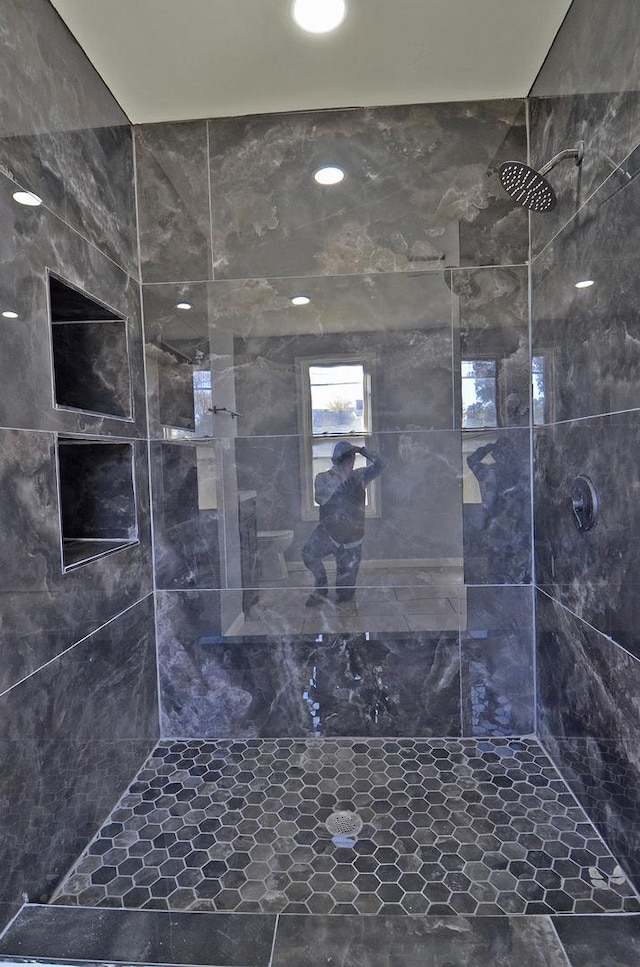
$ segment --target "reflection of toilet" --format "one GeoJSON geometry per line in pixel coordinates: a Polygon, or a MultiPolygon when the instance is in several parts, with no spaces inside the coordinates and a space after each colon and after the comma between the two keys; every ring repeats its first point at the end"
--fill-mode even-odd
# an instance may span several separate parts
{"type": "Polygon", "coordinates": [[[258,559],[261,578],[268,581],[274,581],[288,578],[288,573],[283,553],[291,546],[294,535],[293,530],[281,530],[279,531],[258,531],[257,535],[258,543],[258,559]]]}

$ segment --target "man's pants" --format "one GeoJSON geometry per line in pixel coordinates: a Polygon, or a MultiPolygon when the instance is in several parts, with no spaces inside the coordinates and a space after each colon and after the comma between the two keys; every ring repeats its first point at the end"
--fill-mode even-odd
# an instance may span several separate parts
{"type": "Polygon", "coordinates": [[[355,586],[362,555],[362,542],[354,546],[336,545],[322,527],[317,527],[313,532],[302,550],[302,559],[305,565],[314,575],[315,589],[318,594],[326,595],[328,591],[328,578],[323,562],[324,558],[334,555],[336,560],[336,597],[338,601],[350,600],[355,595],[355,586]]]}

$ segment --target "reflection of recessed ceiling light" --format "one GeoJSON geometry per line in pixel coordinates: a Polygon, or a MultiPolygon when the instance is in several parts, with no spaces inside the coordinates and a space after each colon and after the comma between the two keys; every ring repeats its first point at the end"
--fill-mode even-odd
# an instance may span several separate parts
{"type": "Polygon", "coordinates": [[[27,191],[15,191],[12,196],[16,202],[22,205],[35,207],[41,205],[42,201],[38,196],[31,192],[27,191]]]}
{"type": "Polygon", "coordinates": [[[295,0],[292,6],[292,16],[294,20],[303,30],[313,33],[326,33],[338,27],[344,19],[346,11],[345,0],[295,0]]]}
{"type": "Polygon", "coordinates": [[[326,166],[317,170],[314,174],[314,178],[316,182],[322,185],[334,185],[339,183],[344,179],[345,175],[344,171],[340,168],[336,166],[326,166]]]}
{"type": "Polygon", "coordinates": [[[583,280],[575,283],[575,288],[587,288],[592,286],[595,284],[594,280],[583,280]]]}
{"type": "Polygon", "coordinates": [[[7,310],[2,312],[2,317],[9,319],[16,319],[20,316],[17,315],[19,314],[14,311],[7,310]]]}
{"type": "Polygon", "coordinates": [[[187,302],[180,302],[176,304],[176,308],[183,310],[188,310],[192,308],[191,304],[187,302]]]}
{"type": "Polygon", "coordinates": [[[310,298],[301,294],[300,296],[296,296],[291,299],[291,303],[295,306],[301,306],[306,305],[310,303],[310,298]]]}

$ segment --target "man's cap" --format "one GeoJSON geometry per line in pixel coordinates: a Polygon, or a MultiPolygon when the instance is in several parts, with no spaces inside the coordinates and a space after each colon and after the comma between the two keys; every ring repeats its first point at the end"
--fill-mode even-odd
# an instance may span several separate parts
{"type": "Polygon", "coordinates": [[[334,448],[332,458],[333,462],[338,462],[353,454],[354,452],[354,447],[349,441],[339,441],[334,448]]]}

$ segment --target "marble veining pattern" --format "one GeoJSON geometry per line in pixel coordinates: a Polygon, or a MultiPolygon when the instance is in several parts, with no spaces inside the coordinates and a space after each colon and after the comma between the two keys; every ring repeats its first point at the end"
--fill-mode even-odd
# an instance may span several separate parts
{"type": "Polygon", "coordinates": [[[278,611],[267,616],[256,603],[256,618],[237,634],[221,634],[222,615],[231,613],[232,598],[240,608],[242,592],[167,591],[157,593],[160,680],[163,693],[163,728],[166,735],[257,737],[262,736],[513,735],[533,726],[533,696],[531,641],[528,631],[532,607],[530,589],[502,587],[459,589],[457,614],[439,587],[396,587],[395,613],[387,588],[374,586],[357,591],[363,614],[326,605],[324,616],[303,619],[316,625],[303,633],[297,625],[308,591],[284,591],[278,611]],[[419,630],[429,623],[430,630],[399,631],[401,614],[419,630]],[[468,595],[472,613],[466,614],[468,595]]]}
{"type": "Polygon", "coordinates": [[[543,593],[539,591],[538,693],[540,735],[571,786],[606,840],[633,877],[640,874],[640,768],[637,739],[639,723],[637,696],[640,688],[640,669],[638,660],[598,633],[543,593]]]}
{"type": "Polygon", "coordinates": [[[496,101],[291,115],[274,118],[224,119],[209,121],[215,278],[410,270],[443,260],[447,264],[492,264],[524,261],[520,217],[504,199],[495,173],[506,152],[524,153],[524,114],[518,101],[496,101]],[[348,173],[343,182],[329,191],[313,182],[312,173],[329,159],[348,173]]]}
{"type": "Polygon", "coordinates": [[[137,185],[140,231],[140,251],[142,278],[145,283],[183,279],[193,280],[211,278],[211,255],[209,198],[207,178],[207,122],[203,121],[139,125],[134,128],[136,151],[137,185]]]}
{"type": "Polygon", "coordinates": [[[0,40],[3,52],[0,68],[0,168],[20,186],[38,194],[52,211],[131,274],[137,275],[137,265],[132,134],[128,119],[53,7],[38,0],[3,0],[0,40]]]}
{"type": "MultiPolygon", "coordinates": [[[[17,319],[4,319],[0,332],[0,376],[4,388],[0,405],[0,424],[9,427],[102,433],[143,438],[146,431],[142,330],[139,286],[135,280],[43,206],[27,208],[16,204],[11,197],[15,187],[9,179],[0,174],[0,215],[6,228],[6,236],[0,247],[2,311],[9,309],[19,314],[17,319]],[[133,398],[133,413],[115,412],[121,419],[54,408],[47,268],[74,286],[110,307],[127,320],[128,359],[120,364],[129,367],[133,398]]],[[[115,377],[108,366],[96,379],[108,382],[115,377]]]]}
{"type": "Polygon", "coordinates": [[[640,559],[636,542],[628,537],[635,531],[638,512],[636,495],[640,480],[636,455],[640,440],[640,414],[637,410],[610,416],[603,416],[541,428],[536,432],[536,544],[538,584],[573,612],[636,656],[640,658],[640,639],[638,635],[639,604],[636,590],[640,572],[640,559]],[[587,474],[598,494],[600,511],[598,521],[592,530],[580,533],[575,526],[569,495],[572,483],[577,474],[587,474]]]}
{"type": "Polygon", "coordinates": [[[171,960],[172,967],[324,967],[328,962],[345,967],[396,967],[399,958],[406,967],[422,967],[426,963],[447,963],[447,967],[472,967],[494,963],[507,967],[517,967],[524,963],[533,967],[629,967],[637,961],[640,932],[639,914],[574,916],[452,917],[414,915],[410,917],[377,916],[371,919],[353,915],[293,914],[280,917],[260,914],[197,913],[27,905],[0,941],[0,962],[12,962],[28,957],[30,963],[42,962],[39,957],[52,956],[66,964],[98,963],[139,965],[171,960]]]}
{"type": "Polygon", "coordinates": [[[151,595],[0,696],[0,709],[4,726],[0,744],[0,824],[3,831],[0,860],[3,875],[0,899],[9,902],[25,897],[45,902],[68,866],[94,834],[130,777],[155,743],[158,735],[152,599],[151,595]]]}

